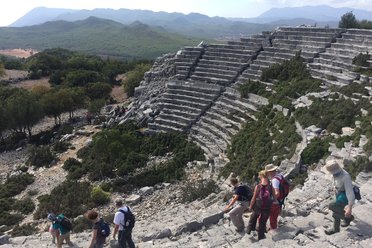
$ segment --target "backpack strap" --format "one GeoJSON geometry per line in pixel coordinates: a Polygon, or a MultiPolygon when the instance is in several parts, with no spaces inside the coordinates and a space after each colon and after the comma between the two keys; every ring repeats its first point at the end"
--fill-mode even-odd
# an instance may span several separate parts
{"type": "MultiPolygon", "coordinates": [[[[285,194],[281,191],[285,191],[284,190],[281,185],[281,183],[284,178],[285,177],[281,174],[278,174],[274,176],[273,179],[275,178],[276,179],[279,181],[279,190],[281,194],[285,194]]],[[[277,200],[279,203],[279,205],[283,206],[283,210],[285,207],[285,203],[284,205],[285,198],[281,199],[277,199],[277,200]]]]}

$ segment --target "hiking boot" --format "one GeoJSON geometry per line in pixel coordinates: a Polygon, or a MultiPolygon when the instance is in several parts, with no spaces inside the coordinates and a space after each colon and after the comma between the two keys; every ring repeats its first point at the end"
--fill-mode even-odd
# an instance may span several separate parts
{"type": "Polygon", "coordinates": [[[332,235],[338,232],[340,232],[340,224],[341,220],[339,219],[334,219],[334,224],[333,228],[326,230],[325,229],[325,234],[330,235],[332,235]]]}
{"type": "Polygon", "coordinates": [[[330,228],[332,229],[325,230],[325,234],[328,235],[332,235],[340,231],[338,230],[333,229],[335,228],[330,228]]]}
{"type": "Polygon", "coordinates": [[[351,221],[355,220],[354,219],[354,217],[352,214],[350,218],[346,218],[342,221],[341,226],[342,227],[346,227],[350,225],[351,221]]]}

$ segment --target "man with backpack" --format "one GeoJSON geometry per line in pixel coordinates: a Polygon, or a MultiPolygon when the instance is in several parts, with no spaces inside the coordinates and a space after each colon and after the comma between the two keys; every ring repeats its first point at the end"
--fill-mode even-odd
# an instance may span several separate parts
{"type": "Polygon", "coordinates": [[[331,235],[335,233],[340,232],[340,225],[344,227],[348,226],[354,218],[352,214],[352,209],[355,199],[355,193],[353,189],[353,185],[351,177],[348,172],[341,168],[339,164],[336,160],[331,160],[326,163],[325,167],[328,172],[333,175],[336,197],[337,198],[330,203],[328,208],[333,212],[334,224],[333,228],[325,231],[326,235],[331,235]],[[341,218],[344,221],[341,225],[341,218]]]}
{"type": "Polygon", "coordinates": [[[289,185],[287,181],[283,175],[277,171],[278,167],[279,166],[274,166],[273,164],[269,164],[265,166],[265,170],[268,177],[271,181],[271,183],[273,190],[274,201],[273,202],[270,211],[270,230],[275,230],[278,226],[278,218],[284,204],[284,201],[287,196],[289,192],[289,185]]]}
{"type": "Polygon", "coordinates": [[[108,224],[101,218],[98,217],[98,213],[94,210],[89,210],[86,215],[86,216],[89,220],[93,222],[93,233],[91,242],[89,248],[103,248],[106,241],[106,239],[110,234],[110,228],[108,224]]]}
{"type": "Polygon", "coordinates": [[[128,206],[124,206],[121,198],[115,200],[116,208],[117,206],[118,210],[115,214],[114,221],[115,226],[113,236],[115,240],[118,233],[118,239],[119,247],[122,248],[135,248],[134,241],[133,243],[132,236],[132,230],[134,226],[135,222],[135,218],[131,210],[128,206]]]}
{"type": "Polygon", "coordinates": [[[230,218],[232,222],[236,228],[236,231],[239,232],[244,230],[244,226],[243,215],[244,211],[248,209],[248,205],[251,198],[252,197],[251,192],[249,188],[243,185],[240,185],[237,178],[231,178],[230,182],[231,184],[234,188],[234,194],[232,199],[229,204],[224,210],[224,212],[228,212],[235,203],[238,202],[238,205],[233,208],[229,213],[230,218]]]}
{"type": "Polygon", "coordinates": [[[52,228],[55,230],[59,230],[56,232],[57,242],[57,248],[62,248],[63,241],[67,241],[66,242],[70,247],[75,245],[71,242],[70,237],[70,232],[72,229],[72,224],[70,220],[63,215],[65,214],[60,214],[56,217],[53,213],[49,213],[47,218],[52,221],[52,228]]]}
{"type": "Polygon", "coordinates": [[[266,226],[267,221],[270,215],[270,210],[274,199],[272,193],[272,188],[268,179],[266,175],[266,171],[264,170],[259,172],[260,183],[256,185],[253,196],[250,203],[250,209],[252,212],[247,229],[247,234],[250,234],[252,230],[256,230],[257,219],[259,219],[258,239],[260,240],[265,238],[266,226]]]}

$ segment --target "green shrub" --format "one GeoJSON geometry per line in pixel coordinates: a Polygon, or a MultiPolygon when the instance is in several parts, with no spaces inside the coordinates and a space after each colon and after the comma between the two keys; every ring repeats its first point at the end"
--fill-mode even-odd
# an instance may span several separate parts
{"type": "Polygon", "coordinates": [[[58,213],[64,213],[68,217],[73,218],[82,214],[88,209],[92,208],[96,205],[91,198],[91,192],[92,188],[89,182],[85,182],[69,181],[65,181],[51,191],[51,194],[38,197],[39,205],[34,215],[34,219],[46,218],[46,214],[49,212],[58,213]]]}
{"type": "Polygon", "coordinates": [[[66,124],[64,125],[62,125],[60,129],[60,134],[63,135],[68,134],[72,134],[74,129],[74,127],[70,125],[66,124]]]}
{"type": "Polygon", "coordinates": [[[14,227],[11,233],[12,237],[27,236],[29,236],[37,233],[39,230],[36,225],[36,224],[29,223],[21,226],[18,225],[14,227]]]}
{"type": "Polygon", "coordinates": [[[28,151],[28,156],[27,164],[32,165],[36,167],[49,167],[54,159],[55,161],[56,157],[51,150],[49,146],[43,146],[37,147],[35,146],[31,146],[28,151]]]}
{"type": "Polygon", "coordinates": [[[345,169],[351,176],[353,180],[355,180],[357,175],[361,172],[363,171],[368,172],[372,172],[372,162],[366,157],[358,157],[354,163],[347,165],[345,165],[345,169]]]}
{"type": "Polygon", "coordinates": [[[57,141],[53,146],[53,148],[54,152],[58,153],[62,153],[68,150],[70,145],[69,143],[65,141],[61,142],[62,141],[57,141]]]}
{"type": "Polygon", "coordinates": [[[129,97],[134,95],[134,90],[140,83],[144,76],[144,73],[150,69],[150,64],[138,64],[132,71],[128,72],[125,79],[123,83],[124,89],[127,94],[129,97]]]}
{"type": "Polygon", "coordinates": [[[22,174],[10,177],[2,184],[0,184],[0,199],[2,198],[6,198],[11,197],[17,195],[27,188],[26,187],[34,182],[34,176],[27,173],[23,173],[25,174],[22,174]]]}
{"type": "Polygon", "coordinates": [[[108,203],[109,201],[110,203],[110,193],[103,191],[101,187],[97,186],[95,187],[93,187],[91,193],[91,197],[93,201],[96,205],[103,205],[108,203]]]}
{"type": "Polygon", "coordinates": [[[0,225],[12,226],[18,223],[23,219],[23,215],[21,214],[11,214],[8,212],[0,212],[0,225]]]}
{"type": "Polygon", "coordinates": [[[80,217],[76,219],[75,219],[73,223],[73,232],[75,233],[79,233],[84,231],[89,230],[92,228],[92,222],[88,219],[85,217],[80,217]]]}
{"type": "Polygon", "coordinates": [[[15,201],[13,204],[13,205],[12,209],[21,213],[25,215],[29,214],[33,212],[35,208],[35,205],[33,201],[29,198],[24,198],[26,199],[15,201]]]}
{"type": "Polygon", "coordinates": [[[248,93],[251,93],[263,96],[267,95],[266,88],[267,87],[263,84],[257,81],[254,81],[249,79],[246,83],[239,85],[238,90],[242,98],[248,97],[248,93]]]}
{"type": "Polygon", "coordinates": [[[311,164],[319,162],[319,160],[323,158],[327,155],[329,154],[328,147],[329,149],[330,143],[329,145],[330,139],[326,139],[314,138],[308,146],[303,150],[301,158],[302,158],[302,162],[307,165],[311,165],[311,164]]]}
{"type": "Polygon", "coordinates": [[[183,187],[182,188],[182,200],[185,202],[191,202],[197,200],[199,200],[205,198],[211,194],[212,193],[217,193],[219,189],[214,180],[201,180],[194,183],[188,183],[183,187]]]}
{"type": "Polygon", "coordinates": [[[370,66],[369,65],[368,59],[369,60],[370,60],[370,56],[367,51],[367,53],[366,54],[360,53],[356,56],[353,58],[352,63],[357,66],[366,67],[370,66]]]}
{"type": "Polygon", "coordinates": [[[340,149],[344,147],[344,143],[347,142],[351,141],[352,137],[351,139],[351,136],[343,136],[339,137],[337,140],[336,138],[335,144],[338,149],[340,149]]]}

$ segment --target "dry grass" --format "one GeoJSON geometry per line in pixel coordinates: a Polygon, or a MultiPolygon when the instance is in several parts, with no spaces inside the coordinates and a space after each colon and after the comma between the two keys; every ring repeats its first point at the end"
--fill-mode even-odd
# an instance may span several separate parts
{"type": "Polygon", "coordinates": [[[21,88],[28,90],[30,90],[34,87],[37,86],[44,86],[48,88],[50,88],[51,87],[49,82],[49,78],[41,78],[43,79],[32,80],[28,80],[22,81],[18,83],[11,84],[11,86],[21,88]]]}
{"type": "Polygon", "coordinates": [[[39,52],[37,50],[29,49],[0,49],[0,54],[8,56],[12,56],[20,58],[27,58],[35,54],[39,52]]]}
{"type": "Polygon", "coordinates": [[[113,97],[118,103],[123,103],[127,98],[127,96],[125,92],[124,91],[123,86],[114,86],[110,94],[112,98],[113,97]]]}

